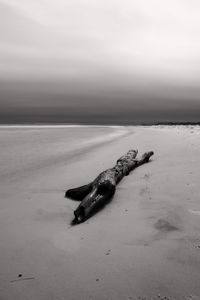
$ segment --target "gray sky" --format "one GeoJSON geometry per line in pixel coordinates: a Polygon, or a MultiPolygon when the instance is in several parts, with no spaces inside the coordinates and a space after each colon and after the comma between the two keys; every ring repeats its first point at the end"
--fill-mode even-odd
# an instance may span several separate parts
{"type": "Polygon", "coordinates": [[[200,108],[200,88],[199,84],[200,72],[200,0],[69,0],[0,0],[0,122],[42,122],[89,122],[94,123],[103,122],[120,123],[162,121],[174,120],[181,121],[197,121],[200,108]]]}

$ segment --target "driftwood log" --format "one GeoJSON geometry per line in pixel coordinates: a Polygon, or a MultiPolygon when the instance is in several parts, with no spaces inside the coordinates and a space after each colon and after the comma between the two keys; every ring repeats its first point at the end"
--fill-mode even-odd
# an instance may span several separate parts
{"type": "Polygon", "coordinates": [[[75,200],[82,201],[78,207],[74,212],[75,219],[71,222],[74,224],[80,223],[84,221],[89,218],[92,214],[107,203],[111,199],[114,194],[116,189],[116,185],[120,182],[123,177],[128,175],[132,170],[141,165],[148,162],[150,158],[154,153],[152,151],[144,153],[140,159],[136,159],[138,151],[136,150],[129,150],[128,153],[118,159],[115,166],[100,173],[96,179],[88,184],[76,188],[70,189],[66,191],[65,196],[75,200]]]}

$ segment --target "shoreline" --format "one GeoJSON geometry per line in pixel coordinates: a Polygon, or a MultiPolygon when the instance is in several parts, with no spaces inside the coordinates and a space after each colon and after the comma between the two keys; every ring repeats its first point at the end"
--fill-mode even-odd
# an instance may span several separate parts
{"type": "Polygon", "coordinates": [[[87,128],[93,127],[96,128],[123,128],[128,126],[120,125],[97,125],[73,124],[0,124],[0,128],[82,128],[80,127],[87,128]]]}
{"type": "Polygon", "coordinates": [[[11,127],[2,128],[0,127],[0,137],[7,148],[4,154],[0,152],[0,161],[2,168],[0,175],[1,180],[4,182],[10,178],[18,181],[17,177],[34,171],[34,173],[45,168],[51,168],[52,165],[56,166],[57,165],[62,164],[62,162],[69,163],[80,156],[102,147],[133,134],[133,130],[122,127],[113,128],[107,127],[70,127],[42,127],[38,126],[22,127],[11,127]],[[13,144],[12,148],[6,146],[6,137],[7,131],[10,135],[8,140],[9,144],[13,144]],[[23,147],[19,144],[19,140],[23,142],[23,147]],[[86,133],[87,131],[89,132],[82,137],[82,133],[86,133]],[[49,129],[56,130],[51,132],[50,133],[49,129]],[[58,138],[56,135],[57,131],[59,134],[58,138]],[[16,160],[22,163],[15,163],[16,160]],[[44,140],[39,140],[44,136],[44,140]],[[48,133],[48,139],[45,139],[48,133]],[[22,150],[24,146],[26,151],[22,150]],[[30,133],[29,137],[26,135],[30,133]],[[35,151],[31,150],[32,147],[35,151]],[[12,163],[10,167],[10,162],[12,163]]]}
{"type": "Polygon", "coordinates": [[[128,125],[118,125],[94,124],[0,124],[0,129],[7,129],[12,128],[16,129],[17,128],[22,129],[22,128],[26,129],[31,128],[111,128],[116,129],[135,128],[183,128],[200,127],[200,126],[199,122],[198,124],[136,124],[132,125],[126,124],[128,125]]]}

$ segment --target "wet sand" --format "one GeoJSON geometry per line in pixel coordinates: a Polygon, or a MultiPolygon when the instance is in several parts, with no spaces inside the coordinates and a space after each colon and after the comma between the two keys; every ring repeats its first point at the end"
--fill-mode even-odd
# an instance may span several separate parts
{"type": "Polygon", "coordinates": [[[18,299],[22,300],[81,299],[109,300],[136,299],[200,299],[200,189],[198,180],[200,176],[200,127],[191,127],[177,126],[171,127],[162,126],[158,127],[126,127],[110,128],[106,127],[36,128],[0,128],[0,139],[1,143],[0,158],[1,167],[0,178],[0,300],[18,299]],[[155,153],[150,162],[136,169],[119,184],[114,199],[108,205],[85,223],[73,227],[69,224],[73,218],[73,210],[77,207],[78,202],[64,198],[64,193],[66,189],[87,183],[105,169],[115,164],[116,159],[132,148],[137,148],[140,154],[151,149],[155,153]]]}

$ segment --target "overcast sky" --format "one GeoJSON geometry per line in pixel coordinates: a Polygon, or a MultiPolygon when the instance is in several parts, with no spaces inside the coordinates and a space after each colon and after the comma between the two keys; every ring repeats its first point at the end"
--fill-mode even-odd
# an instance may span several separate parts
{"type": "Polygon", "coordinates": [[[121,123],[170,120],[193,121],[198,119],[198,113],[200,109],[200,4],[200,0],[64,0],[0,0],[0,117],[2,122],[54,121],[69,122],[108,122],[121,123]]]}

